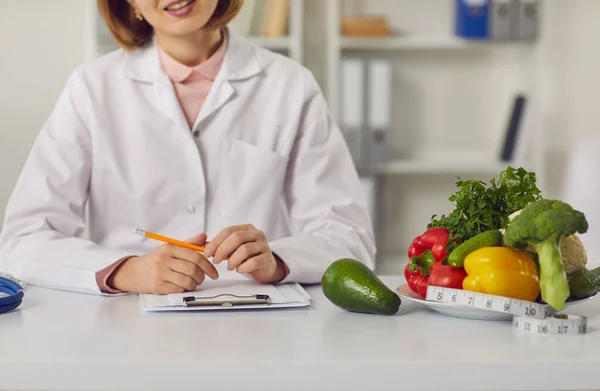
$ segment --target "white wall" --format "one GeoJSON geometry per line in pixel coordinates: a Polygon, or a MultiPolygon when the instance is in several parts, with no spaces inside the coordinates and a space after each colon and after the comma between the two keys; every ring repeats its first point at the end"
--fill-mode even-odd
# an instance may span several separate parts
{"type": "Polygon", "coordinates": [[[70,71],[82,61],[84,53],[83,38],[83,10],[86,2],[80,0],[0,0],[0,51],[2,58],[0,63],[0,221],[3,220],[5,206],[32,143],[51,110],[63,86],[70,71]]]}
{"type": "MultiPolygon", "coordinates": [[[[32,142],[50,111],[70,71],[84,59],[87,53],[83,40],[86,20],[84,11],[89,2],[82,0],[0,0],[0,83],[0,219],[3,218],[4,207],[32,142]]],[[[501,48],[496,50],[472,52],[403,54],[396,56],[400,93],[393,147],[398,154],[410,153],[414,141],[422,147],[431,129],[443,127],[453,130],[453,135],[431,143],[436,147],[460,142],[490,147],[504,125],[508,109],[508,98],[515,88],[527,82],[523,72],[510,72],[507,63],[528,64],[528,50],[501,48]],[[482,131],[469,138],[461,129],[466,127],[482,131]],[[477,102],[477,111],[470,110],[461,102],[477,102]],[[450,88],[450,94],[442,90],[441,85],[450,88]]],[[[543,0],[543,28],[537,51],[538,66],[533,70],[543,83],[539,86],[550,151],[546,159],[549,168],[546,195],[555,197],[560,191],[565,147],[574,136],[598,134],[596,92],[600,84],[600,49],[595,49],[600,35],[600,0],[543,0]]],[[[381,232],[380,253],[384,259],[389,256],[402,257],[410,239],[421,231],[432,213],[442,213],[449,207],[444,189],[453,189],[454,175],[434,177],[390,177],[383,182],[382,208],[386,211],[381,232]]],[[[441,33],[451,28],[449,0],[368,0],[372,12],[385,12],[396,27],[402,26],[409,31],[441,33]]],[[[321,0],[306,0],[306,64],[326,87],[325,37],[326,3],[321,0]]],[[[382,272],[399,271],[401,263],[380,264],[382,272]]]]}

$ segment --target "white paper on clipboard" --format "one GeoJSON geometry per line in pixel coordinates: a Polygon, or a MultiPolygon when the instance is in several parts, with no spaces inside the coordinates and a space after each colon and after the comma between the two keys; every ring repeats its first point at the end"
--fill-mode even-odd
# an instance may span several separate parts
{"type": "Polygon", "coordinates": [[[300,284],[294,283],[275,285],[258,283],[252,280],[211,280],[207,279],[198,287],[196,291],[177,294],[162,295],[144,294],[139,294],[141,309],[145,311],[187,311],[210,310],[267,309],[310,306],[311,298],[300,284]],[[218,306],[203,306],[185,307],[183,297],[193,296],[210,298],[218,295],[223,298],[238,296],[261,295],[269,295],[272,304],[256,304],[230,307],[218,306]]]}

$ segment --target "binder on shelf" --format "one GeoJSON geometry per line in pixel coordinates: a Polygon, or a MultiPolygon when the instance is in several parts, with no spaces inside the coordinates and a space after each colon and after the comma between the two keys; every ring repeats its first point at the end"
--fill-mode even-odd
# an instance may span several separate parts
{"type": "Polygon", "coordinates": [[[353,159],[355,166],[360,167],[366,164],[364,150],[364,131],[366,123],[365,118],[365,95],[366,90],[365,71],[365,60],[358,58],[347,57],[342,59],[341,64],[341,81],[340,85],[341,89],[340,93],[341,101],[341,129],[353,159]]]}
{"type": "Polygon", "coordinates": [[[346,37],[365,38],[372,38],[391,37],[393,34],[392,30],[385,16],[369,15],[346,15],[341,18],[341,34],[346,37]]]}
{"type": "Polygon", "coordinates": [[[368,89],[367,98],[368,102],[367,109],[367,124],[365,134],[365,154],[366,160],[370,163],[381,163],[389,160],[389,142],[392,117],[392,77],[392,66],[390,60],[374,58],[369,61],[366,76],[368,89]]]}
{"type": "Polygon", "coordinates": [[[455,34],[460,37],[467,39],[484,40],[489,39],[489,15],[490,0],[455,0],[455,34]]]}
{"type": "Polygon", "coordinates": [[[515,156],[515,151],[518,147],[517,143],[522,135],[522,131],[525,114],[527,99],[524,95],[520,94],[515,97],[507,128],[505,134],[504,144],[501,155],[501,161],[506,162],[514,161],[515,156]]]}
{"type": "Polygon", "coordinates": [[[540,4],[539,0],[516,0],[517,6],[515,21],[516,21],[516,25],[515,32],[519,40],[535,40],[538,36],[540,12],[540,4]]]}
{"type": "Polygon", "coordinates": [[[509,40],[514,38],[514,31],[516,31],[516,25],[515,21],[517,4],[516,0],[491,0],[489,14],[489,36],[491,40],[509,40]]]}
{"type": "Polygon", "coordinates": [[[290,0],[268,0],[267,7],[267,12],[264,29],[264,34],[269,37],[281,37],[286,35],[288,30],[288,21],[290,4],[290,0]]]}

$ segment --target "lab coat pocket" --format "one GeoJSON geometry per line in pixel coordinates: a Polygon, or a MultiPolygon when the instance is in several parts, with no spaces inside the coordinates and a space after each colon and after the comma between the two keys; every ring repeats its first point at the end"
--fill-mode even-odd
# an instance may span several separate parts
{"type": "Polygon", "coordinates": [[[288,162],[288,157],[265,147],[259,146],[237,139],[227,141],[226,161],[222,169],[220,181],[226,184],[224,191],[230,201],[224,216],[228,224],[240,224],[251,223],[263,226],[269,223],[265,220],[272,213],[282,198],[288,162]]]}

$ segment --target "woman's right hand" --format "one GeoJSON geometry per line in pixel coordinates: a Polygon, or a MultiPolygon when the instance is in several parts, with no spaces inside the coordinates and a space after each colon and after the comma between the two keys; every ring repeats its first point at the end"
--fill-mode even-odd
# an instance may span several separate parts
{"type": "MultiPolygon", "coordinates": [[[[206,275],[214,280],[218,278],[218,273],[214,265],[210,262],[199,252],[189,249],[169,244],[165,244],[156,248],[147,254],[142,256],[129,258],[125,261],[112,273],[107,282],[110,287],[125,292],[156,294],[181,293],[195,290],[197,286],[202,284],[206,275]]],[[[206,241],[206,234],[201,234],[187,241],[202,246],[206,241]]]]}

